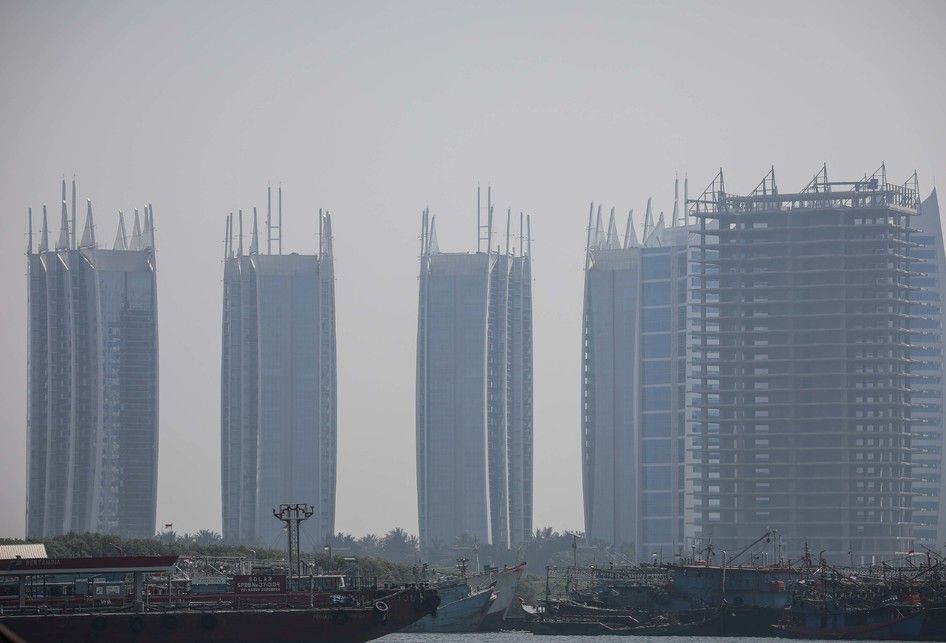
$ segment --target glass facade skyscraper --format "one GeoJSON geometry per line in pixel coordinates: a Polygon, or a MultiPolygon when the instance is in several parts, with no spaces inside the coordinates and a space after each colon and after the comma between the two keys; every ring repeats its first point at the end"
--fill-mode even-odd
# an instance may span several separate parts
{"type": "Polygon", "coordinates": [[[69,532],[96,532],[148,538],[155,533],[158,438],[158,338],[153,215],[150,206],[144,209],[143,223],[136,209],[131,236],[127,233],[121,213],[114,248],[105,250],[96,241],[91,202],[87,204],[86,220],[81,239],[77,238],[75,188],[73,181],[71,222],[67,208],[64,180],[59,239],[52,249],[45,205],[37,247],[34,252],[32,219],[28,249],[28,398],[27,537],[47,537],[69,532]]]}
{"type": "Polygon", "coordinates": [[[228,542],[274,545],[281,542],[282,524],[273,517],[273,509],[284,503],[308,503],[316,508],[313,517],[301,525],[319,544],[334,534],[336,470],[336,363],[334,277],[331,218],[327,213],[318,216],[320,247],[317,255],[281,254],[281,236],[274,239],[280,248],[273,254],[271,231],[282,227],[267,220],[266,252],[261,252],[255,213],[249,251],[243,252],[242,212],[238,220],[228,219],[228,242],[224,272],[223,338],[221,389],[221,451],[223,535],[228,542]],[[233,246],[234,223],[239,227],[238,244],[233,246]]]}
{"type": "Polygon", "coordinates": [[[652,553],[670,555],[682,545],[683,519],[683,448],[686,369],[687,252],[688,234],[686,226],[665,227],[662,215],[655,226],[648,204],[642,241],[638,242],[630,214],[622,241],[612,213],[606,228],[602,226],[600,207],[596,220],[589,214],[589,232],[586,256],[582,352],[582,452],[585,531],[588,538],[618,546],[635,546],[638,557],[649,559],[652,553]]]}
{"type": "Polygon", "coordinates": [[[461,536],[475,537],[479,542],[509,546],[528,540],[532,531],[532,334],[531,261],[527,234],[520,234],[519,252],[509,250],[508,221],[506,252],[442,253],[437,246],[435,222],[425,213],[423,222],[418,321],[416,410],[418,510],[421,543],[451,545],[461,536]]]}

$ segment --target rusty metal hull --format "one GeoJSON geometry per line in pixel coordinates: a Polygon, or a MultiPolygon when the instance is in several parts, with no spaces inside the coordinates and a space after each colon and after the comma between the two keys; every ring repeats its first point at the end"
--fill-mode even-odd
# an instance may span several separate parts
{"type": "Polygon", "coordinates": [[[0,622],[28,643],[163,643],[310,643],[314,642],[353,643],[371,640],[402,629],[426,615],[430,604],[419,601],[414,592],[405,592],[383,598],[388,608],[384,613],[373,607],[249,609],[231,610],[197,609],[119,613],[102,612],[7,616],[0,618],[0,622]]]}

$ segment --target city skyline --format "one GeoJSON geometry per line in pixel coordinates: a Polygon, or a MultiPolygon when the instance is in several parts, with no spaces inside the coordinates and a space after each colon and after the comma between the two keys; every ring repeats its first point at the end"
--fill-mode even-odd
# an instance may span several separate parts
{"type": "Polygon", "coordinates": [[[0,189],[8,217],[0,243],[0,289],[9,310],[0,320],[0,418],[5,446],[0,455],[0,531],[13,537],[25,533],[26,461],[26,218],[29,205],[37,222],[44,197],[58,225],[59,177],[77,175],[80,204],[93,195],[101,240],[113,241],[115,214],[153,200],[158,228],[161,426],[157,521],[180,531],[221,530],[219,399],[223,217],[253,204],[265,206],[261,184],[287,185],[284,252],[314,252],[318,205],[332,207],[337,274],[338,480],[336,530],[359,534],[417,525],[414,397],[418,236],[416,213],[425,206],[437,213],[440,239],[466,240],[475,224],[475,184],[500,186],[500,202],[527,205],[534,216],[535,525],[581,531],[580,345],[585,226],[589,200],[642,207],[648,194],[669,213],[673,175],[690,178],[691,197],[723,166],[732,192],[748,193],[773,162],[784,186],[803,186],[824,160],[836,175],[856,177],[885,161],[900,172],[918,168],[924,196],[946,176],[946,130],[941,126],[946,87],[937,81],[946,46],[938,31],[946,13],[942,2],[774,2],[761,13],[755,3],[730,0],[713,6],[695,2],[536,2],[445,5],[436,2],[263,5],[237,2],[226,8],[183,2],[137,5],[55,3],[4,3],[0,25],[0,80],[3,84],[0,189]],[[842,85],[870,89],[853,96],[842,85]]]}

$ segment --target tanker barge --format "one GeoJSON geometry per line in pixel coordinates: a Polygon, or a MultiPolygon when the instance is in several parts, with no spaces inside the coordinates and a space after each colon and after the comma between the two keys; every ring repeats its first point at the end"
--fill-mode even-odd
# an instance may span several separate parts
{"type": "Polygon", "coordinates": [[[175,587],[176,556],[135,556],[98,558],[18,559],[0,561],[0,622],[8,638],[18,637],[25,642],[177,643],[298,643],[316,641],[352,643],[371,640],[397,631],[436,611],[440,600],[435,591],[423,585],[346,587],[342,576],[292,576],[284,573],[246,574],[223,579],[213,591],[175,587]]]}

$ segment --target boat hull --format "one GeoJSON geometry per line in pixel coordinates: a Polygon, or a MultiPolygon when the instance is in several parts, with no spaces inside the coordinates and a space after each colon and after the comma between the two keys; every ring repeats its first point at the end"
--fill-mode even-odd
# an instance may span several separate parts
{"type": "Polygon", "coordinates": [[[428,610],[410,596],[384,598],[388,608],[385,612],[373,607],[351,608],[287,608],[222,610],[213,608],[119,613],[99,612],[5,616],[0,619],[0,623],[29,643],[85,643],[89,641],[100,643],[309,643],[316,641],[329,641],[341,643],[357,643],[374,639],[396,631],[426,616],[428,610]]]}
{"type": "Polygon", "coordinates": [[[486,614],[493,599],[493,588],[488,588],[456,601],[440,605],[436,614],[426,615],[400,631],[408,633],[459,633],[475,631],[486,614]]]}

